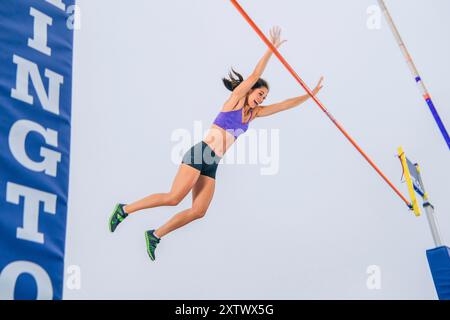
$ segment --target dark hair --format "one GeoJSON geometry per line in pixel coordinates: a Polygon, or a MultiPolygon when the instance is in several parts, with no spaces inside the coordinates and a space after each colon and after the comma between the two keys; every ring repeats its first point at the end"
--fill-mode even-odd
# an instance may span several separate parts
{"type": "MultiPolygon", "coordinates": [[[[227,78],[223,78],[222,80],[225,86],[228,90],[233,91],[240,83],[244,81],[242,75],[237,72],[232,68],[232,72],[229,72],[229,79],[227,78]],[[238,77],[236,78],[234,77],[232,73],[233,73],[238,77]]],[[[257,82],[253,85],[252,90],[257,89],[263,87],[269,88],[268,82],[261,78],[259,78],[257,82]]]]}

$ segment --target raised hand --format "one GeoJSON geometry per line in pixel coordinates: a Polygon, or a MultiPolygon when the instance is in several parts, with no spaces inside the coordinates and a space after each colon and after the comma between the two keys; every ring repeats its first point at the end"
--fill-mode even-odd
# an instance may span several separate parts
{"type": "Polygon", "coordinates": [[[287,41],[288,40],[281,40],[281,28],[277,26],[274,27],[273,26],[269,32],[270,36],[270,39],[273,45],[278,49],[283,43],[287,41]]]}
{"type": "Polygon", "coordinates": [[[319,81],[315,88],[312,91],[313,95],[315,96],[323,87],[323,83],[324,77],[322,76],[319,81]]]}

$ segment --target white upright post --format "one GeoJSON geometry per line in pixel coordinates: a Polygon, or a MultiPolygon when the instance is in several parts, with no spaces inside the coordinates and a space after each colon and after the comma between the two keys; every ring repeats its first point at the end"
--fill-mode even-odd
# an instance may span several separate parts
{"type": "Polygon", "coordinates": [[[432,235],[436,247],[439,247],[443,245],[442,242],[434,211],[434,208],[428,201],[423,204],[423,206],[426,212],[427,218],[432,235]]]}
{"type": "Polygon", "coordinates": [[[420,168],[418,164],[414,164],[417,175],[418,182],[423,193],[422,195],[423,201],[423,207],[426,213],[428,222],[436,248],[437,247],[443,246],[435,214],[433,205],[430,202],[421,176],[421,172],[420,168]]]}

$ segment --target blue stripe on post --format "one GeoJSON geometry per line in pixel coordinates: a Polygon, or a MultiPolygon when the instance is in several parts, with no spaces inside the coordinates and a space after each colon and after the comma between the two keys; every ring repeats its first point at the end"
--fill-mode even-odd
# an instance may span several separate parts
{"type": "Polygon", "coordinates": [[[417,82],[420,82],[421,81],[421,77],[419,76],[415,78],[416,83],[417,82]]]}
{"type": "Polygon", "coordinates": [[[426,101],[433,116],[445,140],[449,149],[450,149],[450,138],[446,129],[434,105],[430,97],[426,101]]]}

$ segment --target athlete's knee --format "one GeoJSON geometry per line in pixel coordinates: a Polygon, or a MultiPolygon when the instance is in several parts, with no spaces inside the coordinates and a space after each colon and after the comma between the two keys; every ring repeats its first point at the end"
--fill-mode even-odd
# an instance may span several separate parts
{"type": "Polygon", "coordinates": [[[166,201],[167,205],[171,206],[175,206],[179,204],[182,200],[184,198],[183,195],[182,195],[178,193],[167,193],[166,196],[166,201]]]}
{"type": "Polygon", "coordinates": [[[204,217],[207,211],[207,208],[201,207],[192,207],[191,210],[191,212],[195,219],[199,219],[204,217]]]}

